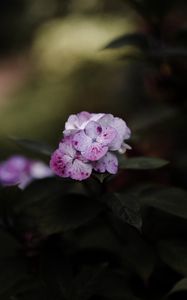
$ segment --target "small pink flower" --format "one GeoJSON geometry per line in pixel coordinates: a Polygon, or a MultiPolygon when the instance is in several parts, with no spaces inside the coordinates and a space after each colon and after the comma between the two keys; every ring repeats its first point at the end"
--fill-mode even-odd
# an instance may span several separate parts
{"type": "Polygon", "coordinates": [[[107,152],[106,155],[96,162],[93,163],[94,170],[100,173],[109,172],[111,174],[116,174],[118,169],[118,160],[115,154],[111,153],[112,152],[107,152]]]}
{"type": "Polygon", "coordinates": [[[52,176],[54,175],[53,173],[47,165],[42,162],[38,161],[34,161],[26,158],[22,156],[13,156],[8,159],[7,160],[0,163],[0,184],[4,186],[11,186],[18,185],[19,188],[23,189],[29,185],[34,179],[39,179],[52,176]]]}
{"type": "Polygon", "coordinates": [[[83,157],[91,161],[95,161],[100,159],[101,158],[106,154],[108,150],[108,146],[114,139],[117,133],[115,129],[109,126],[105,128],[99,124],[100,123],[94,121],[90,121],[86,126],[85,129],[80,131],[74,135],[73,140],[73,145],[76,150],[80,151],[83,157]]]}
{"type": "Polygon", "coordinates": [[[69,177],[78,180],[83,180],[87,178],[91,175],[92,170],[102,173],[107,171],[112,174],[116,174],[118,169],[118,160],[116,156],[113,152],[117,151],[124,154],[127,149],[131,149],[131,147],[125,143],[125,140],[129,138],[131,134],[130,130],[121,118],[115,117],[111,114],[82,112],[75,115],[70,116],[65,124],[65,129],[63,132],[64,136],[59,145],[59,147],[53,154],[51,158],[50,165],[51,169],[59,176],[64,177],[69,177]]]}
{"type": "Polygon", "coordinates": [[[51,158],[50,165],[52,169],[58,176],[63,177],[69,177],[73,179],[80,180],[80,181],[89,177],[90,177],[92,170],[92,165],[84,158],[82,156],[79,152],[75,150],[70,139],[65,141],[60,143],[59,147],[53,154],[51,158]]]}

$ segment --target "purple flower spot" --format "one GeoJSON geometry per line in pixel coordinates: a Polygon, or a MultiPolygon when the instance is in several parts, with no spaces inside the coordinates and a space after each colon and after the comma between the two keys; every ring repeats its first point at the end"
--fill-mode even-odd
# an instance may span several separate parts
{"type": "Polygon", "coordinates": [[[102,131],[102,129],[99,125],[97,128],[97,132],[100,134],[102,131]]]}

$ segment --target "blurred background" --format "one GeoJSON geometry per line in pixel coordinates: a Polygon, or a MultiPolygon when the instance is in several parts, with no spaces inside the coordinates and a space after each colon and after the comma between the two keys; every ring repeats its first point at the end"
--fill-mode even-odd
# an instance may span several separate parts
{"type": "Polygon", "coordinates": [[[132,130],[132,138],[130,143],[133,147],[132,155],[143,155],[163,157],[171,161],[171,176],[176,184],[185,185],[187,176],[186,110],[187,58],[187,5],[185,0],[128,0],[9,0],[1,1],[0,8],[0,122],[1,160],[14,152],[21,152],[8,137],[13,137],[32,139],[49,143],[55,148],[61,136],[65,121],[70,114],[84,110],[92,112],[109,112],[124,118],[132,130]]]}

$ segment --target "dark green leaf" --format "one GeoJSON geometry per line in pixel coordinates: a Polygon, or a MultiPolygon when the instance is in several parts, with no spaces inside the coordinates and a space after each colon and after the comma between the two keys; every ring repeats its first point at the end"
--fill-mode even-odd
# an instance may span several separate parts
{"type": "Polygon", "coordinates": [[[122,157],[119,157],[119,164],[120,168],[125,169],[145,170],[157,169],[163,167],[169,163],[168,161],[159,158],[149,157],[143,157],[125,158],[124,156],[120,156],[122,157]]]}
{"type": "Polygon", "coordinates": [[[12,236],[4,231],[5,230],[0,229],[0,240],[1,244],[0,249],[0,260],[3,259],[5,259],[16,255],[20,249],[20,245],[16,239],[12,236]]]}
{"type": "Polygon", "coordinates": [[[164,188],[156,189],[152,188],[154,189],[147,189],[147,192],[145,191],[139,196],[141,201],[141,205],[144,206],[149,206],[154,207],[171,214],[182,218],[187,219],[187,192],[181,189],[177,188],[164,188]]]}
{"type": "Polygon", "coordinates": [[[62,231],[71,230],[85,224],[89,221],[97,216],[102,210],[102,206],[94,199],[89,198],[85,196],[77,194],[73,195],[64,195],[62,199],[55,200],[57,203],[52,204],[50,201],[43,206],[45,213],[42,217],[40,213],[41,220],[40,218],[39,224],[40,230],[44,233],[49,233],[50,230],[53,233],[58,230],[62,231]]]}
{"type": "Polygon", "coordinates": [[[76,277],[73,283],[70,300],[71,299],[84,300],[87,300],[96,293],[96,291],[99,281],[101,278],[101,276],[104,272],[107,267],[107,266],[106,262],[105,264],[101,264],[93,266],[87,266],[83,267],[81,271],[76,277]]]}
{"type": "Polygon", "coordinates": [[[53,148],[48,145],[40,141],[36,141],[32,140],[19,138],[13,137],[11,137],[11,141],[12,140],[18,145],[25,149],[30,150],[30,151],[45,155],[50,156],[54,150],[53,148]]]}
{"type": "Polygon", "coordinates": [[[135,227],[140,230],[142,225],[142,221],[140,211],[140,206],[137,200],[137,198],[133,197],[133,195],[114,193],[116,194],[109,194],[107,195],[103,198],[106,204],[111,208],[114,215],[123,221],[135,227]]]}
{"type": "Polygon", "coordinates": [[[153,58],[168,58],[177,57],[181,58],[183,57],[187,57],[187,48],[183,47],[164,47],[162,50],[162,48],[155,50],[157,51],[150,51],[152,52],[148,53],[148,57],[153,58]]]}
{"type": "Polygon", "coordinates": [[[186,276],[187,276],[187,243],[186,241],[174,240],[165,240],[159,242],[158,247],[159,253],[162,260],[173,269],[178,272],[186,276]]]}
{"type": "Polygon", "coordinates": [[[187,278],[184,278],[182,279],[176,283],[169,293],[169,295],[176,292],[187,291],[187,278]]]}
{"type": "Polygon", "coordinates": [[[101,273],[100,280],[96,288],[97,295],[100,295],[105,297],[108,299],[121,299],[138,300],[138,298],[133,295],[128,281],[127,280],[126,275],[121,272],[114,271],[110,270],[106,270],[102,275],[101,273]]]}
{"type": "Polygon", "coordinates": [[[0,261],[0,295],[5,294],[3,293],[11,292],[11,288],[12,289],[18,284],[27,278],[28,278],[27,270],[25,261],[22,261],[22,260],[18,258],[19,259],[14,258],[16,259],[9,259],[5,261],[0,261]]]}
{"type": "Polygon", "coordinates": [[[119,37],[114,40],[105,46],[104,49],[114,49],[123,47],[128,46],[135,46],[144,49],[148,49],[150,41],[149,42],[149,37],[144,34],[138,33],[129,33],[131,34],[126,34],[119,37]]]}

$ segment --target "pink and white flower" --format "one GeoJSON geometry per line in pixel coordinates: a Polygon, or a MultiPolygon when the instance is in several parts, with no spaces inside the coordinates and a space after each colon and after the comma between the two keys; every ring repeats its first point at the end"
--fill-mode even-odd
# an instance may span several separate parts
{"type": "Polygon", "coordinates": [[[0,163],[0,184],[3,186],[11,186],[18,185],[19,188],[23,189],[29,185],[33,180],[38,179],[54,176],[54,174],[50,168],[47,165],[40,161],[34,161],[27,158],[23,156],[15,155],[16,156],[12,156],[8,159],[0,163]]]}
{"type": "Polygon", "coordinates": [[[64,177],[69,177],[73,179],[80,180],[86,179],[86,178],[90,177],[92,170],[92,166],[90,162],[84,158],[82,156],[80,152],[76,151],[76,150],[71,142],[71,140],[64,140],[66,141],[60,143],[59,147],[53,154],[51,158],[50,165],[51,169],[59,176],[64,177]]]}
{"type": "Polygon", "coordinates": [[[116,174],[118,169],[118,159],[114,152],[117,152],[123,154],[127,149],[131,149],[131,147],[125,143],[125,140],[130,138],[131,132],[124,121],[121,118],[115,117],[111,114],[97,113],[82,112],[75,115],[71,115],[65,124],[65,129],[63,132],[64,136],[57,149],[53,154],[51,158],[50,165],[51,169],[55,172],[55,174],[61,177],[69,177],[76,180],[83,180],[91,176],[92,170],[94,170],[100,173],[108,172],[112,174],[116,174]]]}

